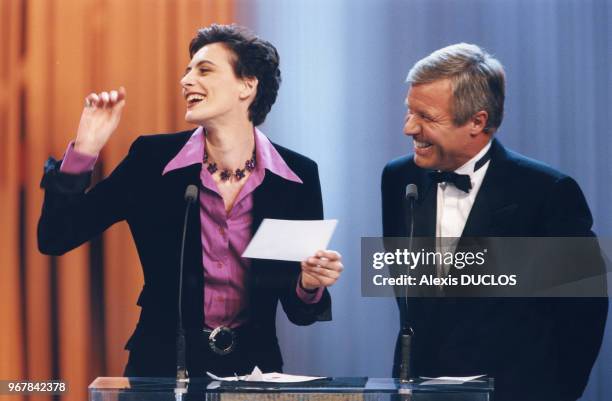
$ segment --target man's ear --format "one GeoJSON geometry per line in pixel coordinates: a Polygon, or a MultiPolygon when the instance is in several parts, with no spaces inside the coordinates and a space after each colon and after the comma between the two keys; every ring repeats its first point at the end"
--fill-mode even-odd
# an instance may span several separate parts
{"type": "Polygon", "coordinates": [[[255,77],[243,77],[242,80],[242,88],[240,94],[240,98],[243,100],[247,99],[250,97],[255,97],[258,85],[258,79],[255,77]]]}
{"type": "Polygon", "coordinates": [[[488,114],[485,110],[481,110],[474,114],[471,119],[471,125],[472,125],[470,133],[472,136],[476,136],[482,133],[487,133],[485,130],[487,126],[488,120],[488,114]]]}

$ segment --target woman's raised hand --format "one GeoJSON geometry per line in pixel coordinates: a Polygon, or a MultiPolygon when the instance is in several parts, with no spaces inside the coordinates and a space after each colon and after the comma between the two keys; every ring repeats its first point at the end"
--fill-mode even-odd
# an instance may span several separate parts
{"type": "Polygon", "coordinates": [[[118,126],[126,99],[126,92],[124,87],[121,87],[117,90],[112,90],[108,92],[94,93],[89,94],[85,99],[85,105],[81,117],[74,146],[75,150],[81,153],[92,155],[97,155],[99,153],[118,126]]]}

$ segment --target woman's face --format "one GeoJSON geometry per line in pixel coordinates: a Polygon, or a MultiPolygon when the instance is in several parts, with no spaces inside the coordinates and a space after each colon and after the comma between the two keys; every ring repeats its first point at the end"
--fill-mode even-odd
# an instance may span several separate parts
{"type": "Polygon", "coordinates": [[[184,75],[180,82],[182,87],[183,95],[187,103],[185,118],[187,122],[199,125],[205,125],[212,122],[221,122],[226,119],[248,118],[248,108],[254,96],[250,87],[245,79],[238,78],[235,74],[231,60],[236,56],[221,43],[213,43],[204,46],[195,53],[187,67],[184,75]]]}

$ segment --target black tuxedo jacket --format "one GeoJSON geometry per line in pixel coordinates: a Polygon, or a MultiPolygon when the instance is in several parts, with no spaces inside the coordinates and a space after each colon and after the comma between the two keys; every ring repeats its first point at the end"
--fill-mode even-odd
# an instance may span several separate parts
{"type": "MultiPolygon", "coordinates": [[[[400,306],[400,319],[407,319],[414,330],[411,367],[414,376],[466,376],[474,374],[487,374],[495,378],[495,400],[574,400],[582,394],[601,344],[608,306],[606,298],[576,299],[544,298],[409,298],[407,313],[400,306]]],[[[495,138],[491,148],[491,161],[461,237],[543,237],[592,236],[592,217],[582,192],[574,180],[543,164],[507,150],[495,138]]],[[[382,177],[383,230],[385,237],[407,236],[405,190],[407,184],[415,183],[419,190],[419,199],[415,205],[414,236],[435,237],[437,185],[430,180],[426,170],[416,166],[411,155],[391,161],[385,168],[382,177]]],[[[397,346],[394,370],[396,376],[400,354],[397,346]]]]}
{"type": "MultiPolygon", "coordinates": [[[[38,229],[38,248],[45,254],[60,255],[87,241],[118,221],[126,220],[134,238],[144,274],[144,286],[138,300],[141,311],[139,322],[126,346],[131,352],[130,361],[138,365],[154,364],[159,367],[159,375],[173,376],[176,372],[175,337],[177,322],[178,274],[181,236],[185,210],[184,192],[187,186],[193,184],[200,187],[201,163],[162,174],[163,169],[185,144],[193,131],[139,137],[132,145],[127,156],[110,175],[87,192],[91,174],[71,175],[59,172],[60,163],[51,159],[47,162],[41,186],[45,189],[45,198],[38,229]]],[[[327,289],[317,304],[305,304],[297,297],[296,288],[300,270],[299,263],[261,260],[253,260],[249,271],[250,325],[258,338],[251,340],[259,345],[258,364],[265,370],[281,370],[282,360],[275,330],[275,314],[279,299],[289,319],[297,325],[308,325],[319,320],[331,320],[331,300],[327,289]]],[[[253,193],[254,199],[252,231],[255,232],[264,218],[307,220],[323,218],[322,201],[317,167],[315,162],[290,150],[274,145],[287,164],[302,180],[303,184],[288,181],[267,171],[263,182],[253,193]]],[[[189,218],[186,238],[183,292],[183,321],[188,332],[197,332],[203,328],[204,315],[203,300],[204,282],[199,212],[191,212],[189,218]]]]}

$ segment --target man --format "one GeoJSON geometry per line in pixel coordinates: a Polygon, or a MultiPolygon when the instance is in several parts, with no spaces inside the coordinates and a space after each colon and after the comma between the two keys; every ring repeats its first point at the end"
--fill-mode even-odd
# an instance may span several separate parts
{"type": "Polygon", "coordinates": [[[208,371],[221,375],[246,374],[256,365],[263,371],[281,371],[282,362],[275,326],[276,309],[279,299],[290,321],[302,326],[331,318],[331,302],[327,287],[335,283],[343,268],[340,255],[333,251],[321,251],[301,263],[244,259],[240,256],[264,218],[308,220],[323,218],[321,192],[316,164],[310,159],[270,142],[256,127],[262,123],[276,99],[280,81],[279,56],[274,46],[238,26],[213,25],[197,32],[189,47],[190,61],[180,82],[186,103],[185,121],[197,125],[197,129],[178,133],[140,137],[133,144],[127,156],[110,176],[85,193],[96,157],[117,127],[127,96],[124,89],[87,96],[76,139],[69,147],[62,162],[48,160],[42,182],[45,198],[38,233],[39,248],[43,253],[60,255],[99,234],[116,222],[126,220],[134,237],[144,273],[144,287],[137,302],[141,309],[140,320],[126,347],[130,352],[125,376],[177,376],[176,340],[179,304],[186,333],[187,369],[192,376],[203,376],[208,371]],[[179,297],[179,276],[186,190],[191,185],[200,189],[191,196],[198,206],[187,221],[181,301],[179,297]]]}
{"type": "MultiPolygon", "coordinates": [[[[591,236],[592,217],[581,190],[573,179],[543,164],[505,149],[494,136],[503,119],[505,74],[501,64],[477,46],[461,43],[438,50],[415,64],[408,75],[409,88],[404,133],[413,139],[414,154],[389,162],[382,174],[383,227],[384,237],[407,236],[405,191],[408,183],[418,186],[419,197],[414,210],[414,235],[418,237],[544,237],[591,236]]],[[[405,312],[400,298],[400,319],[414,329],[411,364],[413,376],[466,376],[474,374],[487,374],[495,378],[495,400],[575,400],[581,396],[600,346],[607,313],[607,299],[485,298],[409,298],[405,312]]],[[[394,372],[396,377],[401,356],[396,348],[394,372]]]]}

